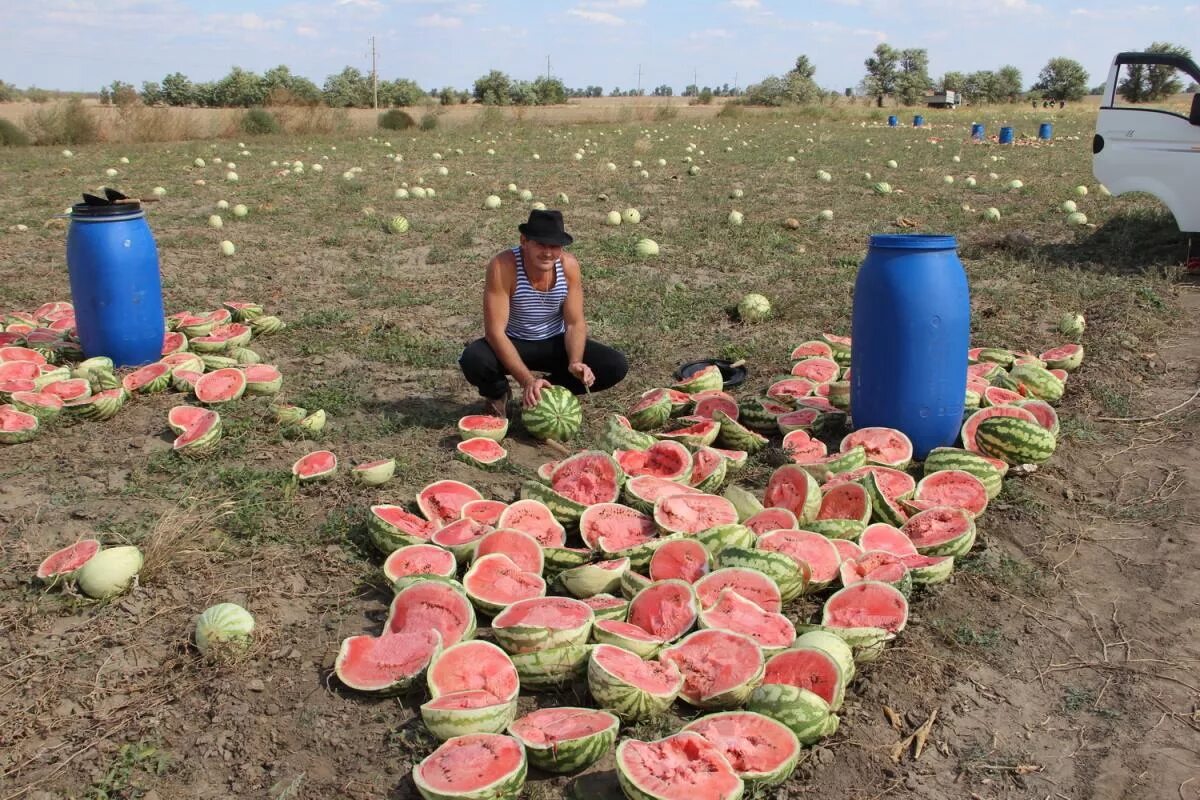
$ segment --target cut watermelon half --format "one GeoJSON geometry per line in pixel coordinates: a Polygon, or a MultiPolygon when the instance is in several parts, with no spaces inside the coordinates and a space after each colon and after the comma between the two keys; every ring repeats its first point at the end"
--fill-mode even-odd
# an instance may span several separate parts
{"type": "Polygon", "coordinates": [[[496,615],[492,622],[492,630],[497,642],[510,654],[534,653],[565,646],[582,646],[587,642],[594,620],[594,615],[590,607],[578,599],[560,597],[539,597],[516,602],[496,615]]]}
{"type": "Polygon", "coordinates": [[[485,691],[504,701],[515,700],[519,691],[519,678],[509,656],[495,644],[478,640],[471,640],[458,643],[445,649],[429,669],[427,682],[431,695],[435,697],[454,692],[474,690],[485,691]]]}
{"type": "Polygon", "coordinates": [[[713,571],[698,581],[693,585],[702,609],[709,608],[717,602],[722,591],[726,589],[731,589],[766,611],[779,612],[783,607],[779,588],[771,578],[758,570],[740,567],[726,567],[713,571]]]}
{"type": "Polygon", "coordinates": [[[73,400],[90,396],[92,390],[89,382],[84,379],[71,379],[52,382],[42,387],[40,393],[55,396],[64,401],[73,400]]]}
{"type": "Polygon", "coordinates": [[[436,530],[430,537],[430,542],[447,549],[454,555],[459,564],[470,562],[474,556],[476,546],[481,539],[493,530],[490,526],[465,517],[454,521],[436,530]]]}
{"type": "MultiPolygon", "coordinates": [[[[192,421],[177,437],[173,443],[173,452],[195,455],[210,450],[222,436],[221,416],[215,410],[202,409],[203,413],[195,417],[192,421]]],[[[300,481],[306,481],[332,474],[336,469],[336,457],[327,471],[315,476],[314,471],[319,472],[326,469],[326,466],[317,466],[317,460],[307,457],[309,461],[296,472],[294,467],[294,473],[300,481]]]]}
{"type": "Polygon", "coordinates": [[[168,424],[177,435],[181,434],[207,415],[213,413],[208,409],[186,405],[172,407],[168,414],[168,424]]]}
{"type": "Polygon", "coordinates": [[[546,581],[535,573],[524,571],[507,556],[500,552],[482,557],[474,562],[463,578],[463,585],[470,599],[484,613],[495,614],[518,601],[543,596],[546,592],[546,581]]]}
{"type": "Polygon", "coordinates": [[[462,506],[461,511],[462,517],[495,527],[503,527],[497,524],[504,511],[508,508],[508,504],[495,500],[485,499],[481,500],[469,501],[462,506]]]}
{"type": "Polygon", "coordinates": [[[661,662],[675,664],[684,678],[684,686],[679,695],[688,703],[699,708],[730,708],[743,705],[761,679],[764,667],[764,659],[762,649],[750,638],[734,632],[707,628],[693,633],[674,646],[665,649],[659,656],[661,662]]]}
{"type": "Polygon", "coordinates": [[[351,637],[343,641],[334,665],[334,672],[342,684],[357,691],[386,693],[397,693],[405,690],[424,673],[439,646],[439,637],[433,630],[412,630],[397,634],[386,634],[379,637],[364,635],[351,637]]]}
{"type": "Polygon", "coordinates": [[[972,414],[963,425],[961,431],[961,440],[965,449],[975,452],[980,452],[975,440],[975,434],[978,427],[984,420],[997,416],[1010,417],[1037,423],[1037,419],[1029,410],[1013,405],[1003,405],[984,408],[972,414]]]}
{"type": "Polygon", "coordinates": [[[382,569],[385,577],[391,584],[403,578],[419,576],[434,576],[448,579],[454,577],[456,570],[456,561],[451,553],[437,546],[429,544],[416,544],[398,548],[385,559],[382,569]]]}
{"type": "Polygon", "coordinates": [[[668,580],[653,584],[639,592],[630,602],[627,621],[663,641],[674,641],[688,632],[696,623],[699,611],[696,596],[690,584],[680,580],[668,580]]]}
{"type": "Polygon", "coordinates": [[[743,796],[744,782],[734,771],[720,749],[698,733],[688,731],[675,734],[654,742],[626,739],[619,743],[616,754],[618,779],[626,796],[632,798],[652,798],[658,800],[735,800],[743,796]]]}
{"type": "Polygon", "coordinates": [[[830,654],[814,647],[799,647],[774,655],[766,662],[763,684],[785,685],[806,689],[820,697],[835,710],[841,705],[844,689],[844,676],[837,662],[830,654]]]}
{"type": "Polygon", "coordinates": [[[963,509],[974,517],[980,516],[986,508],[988,503],[987,491],[982,482],[973,474],[960,470],[940,470],[925,476],[917,485],[911,504],[915,508],[923,510],[939,506],[944,506],[963,509]]]}
{"type": "Polygon", "coordinates": [[[768,507],[777,507],[789,510],[801,524],[814,519],[820,507],[820,492],[815,480],[807,471],[796,465],[784,465],[775,470],[768,482],[764,497],[764,505],[768,507]]]}
{"type": "Polygon", "coordinates": [[[908,536],[899,529],[889,524],[877,523],[867,527],[859,539],[859,543],[863,550],[879,550],[889,552],[899,556],[913,555],[917,554],[916,547],[908,536]]]}
{"type": "Polygon", "coordinates": [[[765,611],[752,601],[743,597],[733,589],[726,588],[718,595],[717,602],[700,613],[699,621],[702,628],[724,630],[746,635],[766,651],[779,650],[789,647],[795,641],[796,633],[794,625],[781,613],[765,611]]]}
{"type": "Polygon", "coordinates": [[[649,577],[655,582],[678,579],[690,584],[700,579],[710,571],[710,557],[706,548],[697,539],[684,538],[666,541],[656,548],[649,562],[649,577]]]}
{"type": "Polygon", "coordinates": [[[823,412],[814,408],[801,408],[796,410],[779,415],[776,419],[777,426],[782,434],[786,435],[795,431],[807,431],[812,429],[823,412]]]}
{"type": "Polygon", "coordinates": [[[509,727],[509,734],[523,743],[530,762],[539,769],[555,773],[574,772],[585,769],[607,754],[615,742],[620,720],[613,714],[600,710],[576,707],[549,707],[536,710],[513,722],[509,727]]]}
{"type": "Polygon", "coordinates": [[[560,461],[551,478],[551,485],[555,492],[584,506],[617,501],[624,476],[618,464],[610,455],[597,451],[583,451],[560,461]]]}
{"type": "Polygon", "coordinates": [[[640,511],[652,512],[655,502],[662,497],[679,494],[700,494],[699,490],[681,483],[651,476],[638,476],[628,480],[623,487],[624,498],[629,505],[640,511]]]}
{"type": "Polygon", "coordinates": [[[42,373],[37,362],[25,361],[9,361],[0,363],[0,381],[34,380],[40,377],[42,373]]]}
{"type": "Polygon", "coordinates": [[[294,477],[301,482],[308,482],[332,477],[336,473],[338,464],[336,455],[328,450],[318,450],[303,456],[294,463],[292,470],[294,477]]]}
{"type": "Polygon", "coordinates": [[[842,558],[833,540],[814,532],[795,530],[776,530],[759,537],[755,547],[762,550],[784,553],[799,562],[807,563],[810,571],[809,591],[817,591],[827,586],[837,577],[842,558]]]}
{"type": "Polygon", "coordinates": [[[714,390],[698,393],[693,396],[694,404],[692,415],[712,420],[717,410],[721,410],[734,420],[738,420],[739,410],[737,401],[732,395],[720,390],[714,390]]]}
{"type": "Polygon", "coordinates": [[[657,538],[657,530],[651,517],[627,506],[616,503],[600,503],[586,508],[580,517],[579,528],[581,537],[588,548],[609,553],[616,553],[645,543],[657,538]]]}
{"type": "Polygon", "coordinates": [[[476,628],[476,618],[470,603],[460,590],[447,582],[427,580],[414,583],[398,592],[391,602],[388,617],[384,627],[385,633],[394,634],[434,631],[438,632],[442,646],[449,647],[473,636],[476,628]]]}
{"type": "Polygon", "coordinates": [[[461,438],[465,440],[478,437],[489,438],[499,442],[505,437],[508,431],[508,422],[506,418],[489,415],[469,415],[461,418],[457,425],[461,438]]]}
{"type": "Polygon", "coordinates": [[[788,509],[773,507],[764,509],[746,519],[743,524],[757,536],[761,536],[772,531],[799,528],[799,523],[794,513],[788,509]]]}
{"type": "Polygon", "coordinates": [[[793,376],[775,381],[767,388],[766,395],[772,398],[790,401],[811,395],[816,384],[806,378],[793,376]]]}
{"type": "MultiPolygon", "coordinates": [[[[828,454],[826,445],[820,439],[814,439],[805,429],[796,429],[784,435],[782,447],[792,461],[796,463],[808,463],[826,457],[828,454]]],[[[818,412],[809,410],[815,416],[818,412]]]]}
{"type": "Polygon", "coordinates": [[[14,362],[18,361],[27,362],[40,365],[48,363],[46,357],[34,349],[21,346],[11,345],[0,346],[0,363],[14,362]]]}
{"type": "Polygon", "coordinates": [[[791,375],[800,377],[808,380],[815,384],[826,384],[838,379],[841,369],[837,362],[830,358],[820,357],[809,357],[794,364],[791,370],[791,375]]]}
{"type": "Polygon", "coordinates": [[[525,751],[520,742],[511,737],[493,733],[474,733],[451,738],[413,768],[413,780],[423,798],[516,798],[524,785],[527,768],[525,751]]]}
{"type": "Polygon", "coordinates": [[[566,535],[564,526],[556,520],[548,507],[540,501],[529,499],[523,499],[510,504],[501,515],[495,527],[520,530],[531,535],[544,547],[563,547],[566,542],[566,535]]]}
{"type": "Polygon", "coordinates": [[[440,528],[460,518],[463,505],[470,501],[484,499],[478,490],[462,482],[450,480],[441,480],[427,486],[417,494],[417,505],[425,518],[440,528]]]}
{"type": "Polygon", "coordinates": [[[52,554],[41,562],[35,576],[44,583],[52,585],[73,579],[75,573],[87,563],[102,548],[98,540],[89,538],[81,540],[52,554]]]}
{"type": "Polygon", "coordinates": [[[690,476],[692,465],[692,456],[686,447],[676,441],[664,440],[657,442],[644,450],[619,450],[614,452],[613,456],[625,474],[631,477],[647,475],[674,481],[684,481],[690,476]]]}
{"type": "Polygon", "coordinates": [[[225,368],[204,374],[196,382],[193,390],[198,401],[207,404],[214,404],[235,401],[242,397],[246,389],[247,379],[245,374],[242,370],[234,368],[225,368]]]}
{"type": "Polygon", "coordinates": [[[913,455],[913,446],[911,440],[901,431],[886,427],[867,427],[858,429],[843,438],[839,448],[840,452],[847,452],[855,447],[862,446],[866,452],[867,461],[871,463],[902,470],[911,463],[913,455]]]}
{"type": "Polygon", "coordinates": [[[795,734],[785,725],[769,717],[750,711],[737,710],[707,715],[685,726],[681,731],[698,733],[720,750],[733,769],[744,781],[772,785],[779,784],[788,778],[798,762],[801,746],[795,734]]]}
{"type": "Polygon", "coordinates": [[[537,540],[528,534],[515,529],[501,529],[487,533],[477,541],[474,553],[476,559],[495,553],[502,553],[507,556],[524,571],[541,575],[544,567],[544,558],[542,549],[537,540]]]}
{"type": "Polygon", "coordinates": [[[705,494],[677,494],[659,498],[655,503],[653,515],[654,523],[664,532],[694,535],[718,526],[733,524],[738,521],[736,510],[730,502],[723,497],[705,494]]]}
{"type": "Polygon", "coordinates": [[[843,561],[840,568],[840,575],[843,586],[850,586],[863,581],[880,581],[896,587],[904,594],[911,580],[902,557],[886,551],[864,550],[864,553],[854,558],[843,561]]]}
{"type": "Polygon", "coordinates": [[[871,515],[871,501],[866,489],[860,483],[844,482],[823,488],[820,508],[817,516],[817,520],[838,519],[847,519],[859,521],[865,525],[869,522],[871,515]]]}
{"type": "Polygon", "coordinates": [[[823,612],[822,624],[827,627],[838,628],[875,628],[884,630],[891,634],[899,633],[904,629],[908,618],[908,604],[901,592],[889,584],[875,581],[862,581],[837,592],[826,601],[823,612]]]}
{"type": "Polygon", "coordinates": [[[456,446],[457,455],[461,459],[474,466],[484,469],[492,469],[507,461],[507,451],[496,440],[485,437],[475,437],[458,442],[456,446]]]}
{"type": "Polygon", "coordinates": [[[901,530],[910,538],[920,554],[932,556],[957,556],[966,554],[974,543],[976,532],[976,527],[969,513],[960,508],[936,507],[918,513],[908,519],[901,530]]]}

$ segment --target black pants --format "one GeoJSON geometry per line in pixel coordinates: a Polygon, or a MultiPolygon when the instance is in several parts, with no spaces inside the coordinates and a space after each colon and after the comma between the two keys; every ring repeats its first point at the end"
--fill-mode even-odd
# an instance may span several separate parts
{"type": "MultiPolygon", "coordinates": [[[[564,334],[543,340],[510,339],[525,364],[531,371],[548,373],[547,379],[553,384],[565,387],[575,394],[585,393],[584,385],[567,370],[568,362],[564,334]]],[[[486,338],[480,338],[468,345],[460,357],[459,363],[467,380],[478,389],[481,396],[490,399],[503,397],[508,388],[507,373],[486,338]]],[[[615,385],[625,377],[628,369],[627,361],[622,352],[587,338],[582,361],[594,372],[595,380],[590,391],[600,391],[615,385]]]]}

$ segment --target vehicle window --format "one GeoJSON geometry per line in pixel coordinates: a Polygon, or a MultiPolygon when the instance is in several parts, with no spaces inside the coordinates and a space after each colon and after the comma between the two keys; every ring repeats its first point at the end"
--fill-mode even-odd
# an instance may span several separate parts
{"type": "Polygon", "coordinates": [[[1131,108],[1169,112],[1185,117],[1189,114],[1192,97],[1188,90],[1195,91],[1196,85],[1188,74],[1170,66],[1156,65],[1126,64],[1121,66],[1116,92],[1113,102],[1113,108],[1131,108]]]}

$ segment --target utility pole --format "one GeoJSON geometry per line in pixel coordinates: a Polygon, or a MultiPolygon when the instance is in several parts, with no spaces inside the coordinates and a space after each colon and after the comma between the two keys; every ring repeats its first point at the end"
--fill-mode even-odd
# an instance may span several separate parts
{"type": "Polygon", "coordinates": [[[550,55],[547,55],[546,60],[547,65],[546,70],[546,78],[549,82],[551,75],[551,68],[550,55]]]}
{"type": "Polygon", "coordinates": [[[733,89],[733,92],[736,96],[738,88],[738,74],[739,73],[735,72],[735,77],[733,89]]]}
{"type": "Polygon", "coordinates": [[[641,95],[642,77],[642,66],[639,62],[638,69],[638,73],[637,88],[639,97],[641,95]]]}
{"type": "Polygon", "coordinates": [[[373,108],[378,111],[378,83],[376,63],[376,56],[375,37],[371,36],[370,40],[371,46],[372,68],[371,67],[373,98],[373,108]]]}

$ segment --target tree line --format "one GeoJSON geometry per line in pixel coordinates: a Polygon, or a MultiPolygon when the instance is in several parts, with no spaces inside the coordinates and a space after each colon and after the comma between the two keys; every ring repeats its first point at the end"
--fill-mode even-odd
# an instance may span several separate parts
{"type": "MultiPolygon", "coordinates": [[[[234,66],[227,75],[216,81],[194,82],[177,70],[158,81],[144,81],[140,88],[119,80],[99,90],[100,102],[120,106],[139,102],[148,105],[252,108],[264,106],[325,105],[336,108],[371,107],[399,107],[477,103],[488,105],[547,105],[565,103],[569,98],[604,97],[604,89],[597,85],[568,89],[560,79],[546,75],[531,81],[515,79],[496,69],[475,80],[470,91],[447,87],[425,89],[412,80],[401,78],[373,82],[371,76],[351,66],[327,77],[321,86],[281,65],[260,74],[234,66]]],[[[975,72],[947,71],[937,80],[930,78],[928,52],[920,48],[897,48],[881,42],[864,62],[865,74],[859,85],[837,93],[823,89],[815,82],[816,67],[806,55],[799,55],[792,69],[780,76],[770,76],[745,88],[687,85],[681,95],[702,103],[717,97],[732,97],[753,105],[777,106],[813,103],[832,98],[866,96],[881,106],[889,97],[905,105],[918,105],[930,91],[957,91],[968,104],[1014,102],[1031,97],[1051,101],[1076,101],[1089,93],[1098,93],[1102,87],[1088,88],[1088,73],[1078,61],[1063,57],[1050,58],[1028,90],[1024,90],[1022,72],[1012,64],[975,72]]],[[[1185,88],[1173,67],[1130,65],[1117,89],[1128,102],[1156,101],[1185,88]]],[[[66,94],[33,88],[22,91],[0,79],[0,102],[25,99],[40,103],[66,94]]],[[[1191,56],[1187,47],[1156,41],[1146,51],[1191,56]]],[[[612,88],[609,97],[646,96],[647,90],[612,88]]],[[[651,97],[673,97],[673,87],[663,83],[650,91],[651,97]]]]}

